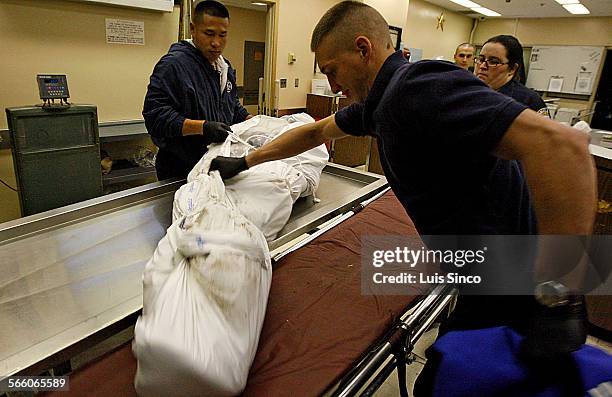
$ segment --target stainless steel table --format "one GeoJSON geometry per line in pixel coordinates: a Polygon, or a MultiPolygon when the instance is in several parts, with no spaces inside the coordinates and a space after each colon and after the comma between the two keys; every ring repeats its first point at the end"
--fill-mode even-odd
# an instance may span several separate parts
{"type": "MultiPolygon", "coordinates": [[[[173,194],[185,181],[166,181],[147,185],[9,222],[0,225],[0,352],[0,377],[18,374],[35,374],[67,359],[133,322],[142,307],[142,271],[170,223],[173,194]]],[[[272,250],[315,228],[330,219],[349,210],[354,205],[386,188],[387,184],[385,177],[329,163],[322,175],[317,197],[322,201],[316,203],[310,198],[300,199],[295,205],[289,222],[270,246],[272,250]]]]}

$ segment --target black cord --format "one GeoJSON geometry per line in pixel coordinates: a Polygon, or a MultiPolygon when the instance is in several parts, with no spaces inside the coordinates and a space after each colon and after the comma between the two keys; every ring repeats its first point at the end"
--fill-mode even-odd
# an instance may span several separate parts
{"type": "Polygon", "coordinates": [[[14,192],[18,192],[18,190],[12,187],[5,182],[1,179],[0,178],[0,183],[1,183],[11,190],[16,191],[14,192]]]}
{"type": "Polygon", "coordinates": [[[400,397],[410,397],[407,389],[407,382],[406,369],[407,363],[406,356],[406,352],[402,346],[398,346],[397,351],[396,349],[395,355],[397,366],[397,371],[399,387],[400,397]]]}

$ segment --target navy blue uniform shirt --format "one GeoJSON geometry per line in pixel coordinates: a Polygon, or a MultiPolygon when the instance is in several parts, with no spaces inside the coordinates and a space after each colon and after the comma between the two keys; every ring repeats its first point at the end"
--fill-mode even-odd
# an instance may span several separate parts
{"type": "Polygon", "coordinates": [[[184,119],[216,121],[230,125],[244,120],[249,115],[245,108],[240,104],[237,93],[235,70],[230,67],[226,86],[220,89],[220,75],[196,47],[185,40],[172,45],[168,53],[160,59],[153,70],[144,103],[143,114],[146,127],[154,142],[160,149],[156,162],[158,178],[163,179],[176,176],[185,178],[189,171],[200,159],[210,142],[206,136],[200,135],[181,136],[184,119]]]}
{"type": "Polygon", "coordinates": [[[335,120],[340,129],[351,135],[371,135],[377,137],[382,166],[392,188],[421,234],[533,234],[536,230],[527,188],[518,163],[514,161],[508,166],[498,167],[498,159],[490,155],[513,121],[526,107],[510,98],[496,92],[470,73],[448,62],[434,61],[407,62],[399,51],[387,58],[378,74],[364,104],[352,104],[336,113],[335,120]]]}
{"type": "Polygon", "coordinates": [[[499,89],[498,92],[510,97],[523,104],[524,104],[536,112],[546,107],[545,103],[537,93],[531,89],[525,86],[516,80],[511,80],[499,89]]]}

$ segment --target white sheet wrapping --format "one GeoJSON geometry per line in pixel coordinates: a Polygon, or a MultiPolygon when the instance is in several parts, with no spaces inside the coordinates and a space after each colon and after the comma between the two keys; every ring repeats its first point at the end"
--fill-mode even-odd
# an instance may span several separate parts
{"type": "Polygon", "coordinates": [[[266,241],[262,233],[235,208],[227,196],[218,173],[200,177],[199,193],[209,199],[182,221],[173,223],[159,244],[152,258],[146,266],[144,274],[143,315],[137,320],[133,350],[139,362],[134,385],[140,396],[227,396],[239,394],[246,384],[249,369],[255,354],[266,308],[271,279],[271,263],[266,241]]]}
{"type": "MultiPolygon", "coordinates": [[[[224,183],[217,172],[208,175],[209,162],[217,155],[244,155],[248,147],[228,139],[221,145],[211,145],[208,152],[189,174],[188,182],[176,192],[173,208],[173,222],[145,268],[143,279],[143,312],[136,325],[133,351],[139,363],[134,385],[141,396],[226,396],[239,394],[246,385],[249,369],[255,355],[266,308],[272,273],[270,256],[267,245],[285,225],[291,213],[293,203],[301,196],[312,194],[318,186],[321,172],[328,157],[324,145],[295,158],[258,165],[224,183]]],[[[267,141],[293,127],[313,120],[307,116],[299,115],[288,121],[259,115],[232,128],[240,137],[257,144],[267,141]]]]}
{"type": "MultiPolygon", "coordinates": [[[[285,159],[266,163],[255,166],[250,171],[260,169],[262,173],[270,173],[285,178],[288,182],[292,192],[292,198],[294,202],[299,198],[314,194],[319,185],[321,173],[329,157],[329,155],[324,144],[298,155],[285,159]],[[284,167],[290,165],[291,168],[284,167]]],[[[231,126],[234,133],[247,142],[258,147],[292,129],[308,123],[314,122],[313,118],[305,113],[301,113],[281,118],[275,118],[267,116],[257,116],[238,124],[231,126]]],[[[223,145],[210,145],[208,151],[188,175],[187,182],[197,179],[198,175],[207,173],[212,159],[219,155],[237,157],[245,155],[249,149],[243,144],[234,141],[229,137],[223,145]]],[[[236,177],[228,182],[228,187],[237,182],[236,177]]]]}

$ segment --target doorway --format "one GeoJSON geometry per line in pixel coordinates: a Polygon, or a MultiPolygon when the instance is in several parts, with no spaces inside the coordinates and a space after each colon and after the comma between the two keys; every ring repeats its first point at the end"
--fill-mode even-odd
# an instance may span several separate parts
{"type": "MultiPolygon", "coordinates": [[[[274,84],[276,48],[276,31],[278,23],[277,6],[277,0],[264,0],[256,2],[249,0],[224,0],[223,4],[230,10],[231,20],[230,37],[223,55],[230,61],[237,73],[238,94],[242,102],[247,95],[248,101],[244,104],[250,114],[273,114],[274,105],[273,101],[275,89],[274,84]],[[256,46],[252,51],[253,57],[247,57],[247,42],[263,43],[264,47],[262,51],[258,51],[256,46]],[[258,93],[259,85],[259,77],[263,77],[262,92],[256,96],[256,102],[251,105],[254,91],[258,93]],[[264,56],[262,62],[255,61],[255,64],[247,66],[248,59],[259,59],[260,54],[264,56]],[[260,73],[258,63],[263,64],[263,74],[260,73]],[[248,66],[250,68],[249,72],[245,71],[248,66]],[[254,75],[259,75],[256,79],[254,75]]],[[[180,39],[190,38],[189,23],[192,6],[201,0],[181,0],[180,24],[181,30],[179,34],[180,39]]]]}
{"type": "Polygon", "coordinates": [[[594,113],[591,122],[591,127],[595,129],[599,129],[608,131],[612,131],[612,50],[608,49],[606,55],[599,83],[597,89],[595,99],[596,103],[594,113]]]}
{"type": "Polygon", "coordinates": [[[243,104],[251,114],[257,114],[258,112],[259,79],[264,77],[265,55],[265,42],[245,41],[244,44],[244,62],[243,91],[244,93],[243,104]]]}

